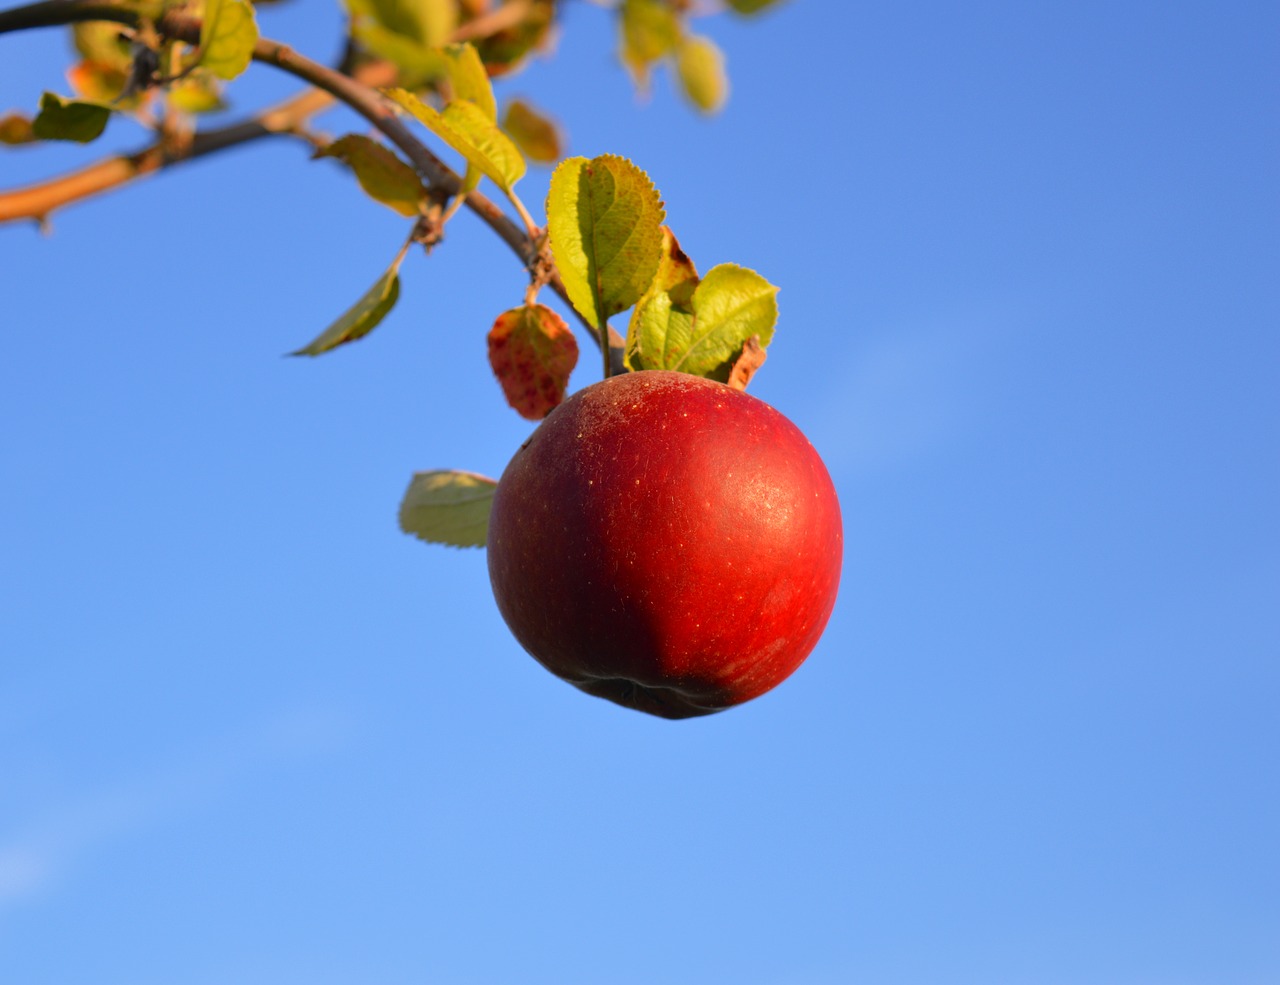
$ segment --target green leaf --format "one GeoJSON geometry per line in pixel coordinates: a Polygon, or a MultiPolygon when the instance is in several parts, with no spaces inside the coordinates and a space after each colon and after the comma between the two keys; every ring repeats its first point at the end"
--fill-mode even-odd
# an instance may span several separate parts
{"type": "Polygon", "coordinates": [[[535,162],[547,164],[556,162],[561,157],[563,141],[556,124],[522,99],[512,99],[506,108],[502,128],[513,140],[526,157],[535,162]]]}
{"type": "Polygon", "coordinates": [[[510,194],[514,185],[525,173],[526,163],[515,145],[479,107],[464,98],[449,103],[441,113],[404,88],[384,90],[386,95],[409,112],[465,158],[467,162],[492,180],[505,192],[510,194]]]}
{"type": "Polygon", "coordinates": [[[699,36],[690,36],[681,42],[677,52],[677,70],[685,95],[703,113],[716,113],[723,105],[728,95],[728,84],[722,51],[710,40],[699,36]]]}
{"type": "Polygon", "coordinates": [[[776,4],[779,0],[727,0],[729,8],[736,13],[746,15],[752,15],[776,4]]]}
{"type": "Polygon", "coordinates": [[[398,269],[404,255],[403,250],[395,261],[362,298],[308,345],[289,354],[296,356],[318,356],[339,346],[362,338],[374,329],[394,306],[399,296],[398,269]]]}
{"type": "Polygon", "coordinates": [[[674,52],[682,34],[681,23],[671,6],[659,0],[624,0],[619,9],[621,33],[620,57],[642,89],[647,87],[651,65],[674,52]]]}
{"type": "Polygon", "coordinates": [[[130,42],[123,34],[122,24],[104,21],[88,21],[75,24],[72,29],[73,45],[83,60],[103,65],[109,65],[127,74],[132,63],[130,42]]]}
{"type": "Polygon", "coordinates": [[[717,265],[699,282],[686,303],[675,301],[670,290],[649,291],[634,312],[628,336],[628,359],[632,369],[665,369],[685,372],[725,382],[747,343],[755,336],[761,349],[771,342],[777,317],[776,288],[754,271],[732,264],[717,265]]]}
{"type": "Polygon", "coordinates": [[[540,420],[563,401],[569,377],[578,360],[578,346],[571,330],[555,312],[541,305],[527,305],[507,311],[499,316],[488,335],[488,347],[491,366],[501,385],[508,403],[525,419],[540,420]]]}
{"type": "Polygon", "coordinates": [[[626,158],[604,155],[590,160],[580,157],[567,159],[553,172],[547,203],[548,228],[553,255],[571,301],[586,320],[599,331],[610,316],[632,306],[644,293],[658,269],[662,253],[664,209],[659,194],[646,174],[626,158]]]}
{"type": "Polygon", "coordinates": [[[146,103],[152,94],[151,90],[135,83],[131,92],[127,92],[132,74],[131,63],[121,67],[112,63],[84,60],[72,66],[66,73],[67,78],[79,99],[84,102],[101,104],[115,111],[132,112],[146,103]]]}
{"type": "Polygon", "coordinates": [[[627,368],[634,370],[657,367],[658,358],[648,359],[641,349],[646,336],[641,327],[641,317],[654,318],[656,310],[667,310],[660,306],[677,307],[688,313],[693,294],[700,280],[694,263],[683,250],[670,227],[662,226],[663,237],[660,264],[657,272],[633,314],[626,339],[625,360],[627,368]],[[658,295],[667,295],[666,301],[658,300],[659,309],[652,309],[650,303],[658,295]]]}
{"type": "Polygon", "coordinates": [[[351,168],[363,190],[372,198],[402,215],[412,217],[420,214],[420,204],[426,197],[427,193],[417,173],[386,146],[366,136],[350,134],[332,142],[313,156],[317,159],[327,157],[337,158],[351,168]]]}
{"type": "Polygon", "coordinates": [[[452,99],[468,100],[481,109],[491,122],[497,122],[497,105],[488,75],[475,47],[468,43],[445,46],[441,51],[448,64],[448,78],[453,90],[452,99]]]}
{"type": "Polygon", "coordinates": [[[192,114],[196,114],[219,111],[226,108],[226,103],[222,100],[218,82],[211,74],[198,70],[185,78],[171,84],[168,88],[167,93],[170,104],[180,111],[192,114]]]}
{"type": "Polygon", "coordinates": [[[518,68],[530,53],[544,44],[548,38],[555,18],[556,0],[503,0],[503,5],[515,2],[525,2],[525,14],[518,23],[497,32],[476,40],[477,49],[490,77],[495,78],[509,73],[518,68]]]}
{"type": "Polygon", "coordinates": [[[426,47],[413,38],[393,32],[375,22],[361,20],[353,26],[353,37],[369,52],[397,66],[401,72],[399,80],[402,84],[415,88],[435,83],[448,74],[448,66],[439,49],[426,47]]]}
{"type": "Polygon", "coordinates": [[[399,513],[399,523],[402,530],[425,541],[459,547],[481,547],[485,545],[492,503],[497,481],[474,473],[452,470],[435,470],[415,473],[403,498],[399,513]]]}
{"type": "Polygon", "coordinates": [[[443,47],[429,47],[410,37],[392,32],[378,24],[361,20],[354,26],[354,36],[370,52],[393,63],[401,70],[399,81],[402,86],[411,90],[447,83],[449,99],[467,99],[482,109],[491,121],[496,121],[497,107],[489,77],[476,49],[469,43],[448,45],[443,47]]]}
{"type": "Polygon", "coordinates": [[[11,112],[0,118],[0,144],[17,145],[32,143],[38,139],[35,135],[32,120],[16,112],[11,112]]]}
{"type": "Polygon", "coordinates": [[[253,51],[259,36],[252,4],[247,0],[206,0],[204,17],[201,28],[199,64],[214,75],[225,80],[234,79],[246,70],[252,59],[253,51]]]}
{"type": "Polygon", "coordinates": [[[690,305],[676,304],[668,292],[658,291],[646,295],[637,305],[632,315],[628,329],[626,351],[626,365],[630,370],[671,369],[666,351],[670,339],[689,339],[692,334],[693,313],[690,305]]]}
{"type": "Polygon", "coordinates": [[[457,25],[457,4],[454,0],[358,0],[354,3],[349,2],[348,7],[354,13],[366,14],[387,30],[413,39],[427,47],[438,47],[445,44],[457,25]]]}
{"type": "Polygon", "coordinates": [[[86,143],[96,139],[104,130],[111,113],[109,108],[95,103],[64,99],[56,94],[46,91],[41,98],[40,109],[32,124],[32,132],[37,139],[65,140],[86,143]]]}

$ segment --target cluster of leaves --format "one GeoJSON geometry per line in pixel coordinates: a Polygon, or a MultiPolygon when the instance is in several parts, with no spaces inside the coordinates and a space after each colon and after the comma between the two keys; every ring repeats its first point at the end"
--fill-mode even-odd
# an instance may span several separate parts
{"type": "Polygon", "coordinates": [[[133,3],[140,16],[189,9],[202,17],[200,43],[194,48],[175,41],[162,41],[145,28],[128,33],[114,22],[88,21],[71,26],[72,41],[79,60],[66,73],[75,95],[68,98],[48,91],[42,95],[38,112],[32,120],[13,112],[0,119],[0,141],[13,145],[41,140],[62,140],[87,143],[102,135],[113,112],[129,113],[149,121],[155,96],[163,92],[164,112],[176,115],[194,115],[223,109],[222,84],[239,76],[249,65],[258,36],[254,7],[248,0],[203,0],[199,3],[133,3]]]}
{"type": "Polygon", "coordinates": [[[403,87],[387,88],[384,95],[462,157],[465,167],[462,183],[450,209],[443,210],[438,196],[413,169],[385,145],[367,136],[352,134],[340,138],[318,152],[316,157],[334,157],[350,167],[366,194],[401,214],[418,218],[409,237],[390,266],[362,298],[314,340],[294,354],[316,356],[364,336],[374,329],[392,308],[399,294],[398,270],[412,242],[435,246],[443,225],[465,198],[487,176],[509,199],[533,232],[532,222],[514,187],[527,171],[525,158],[517,144],[497,123],[497,105],[488,74],[477,48],[467,42],[428,50],[442,73],[434,81],[439,90],[448,94],[439,109],[417,93],[403,87]]]}
{"type": "MultiPolygon", "coordinates": [[[[440,62],[438,50],[452,40],[459,28],[491,11],[489,0],[344,0],[351,19],[352,38],[368,53],[398,66],[401,72],[401,84],[411,88],[426,87],[447,75],[448,69],[440,62]]],[[[500,29],[477,41],[478,54],[491,77],[505,75],[519,67],[526,57],[546,44],[556,16],[556,0],[503,0],[502,5],[513,14],[500,29]]]]}
{"type": "Polygon", "coordinates": [[[757,273],[728,263],[713,268],[703,280],[666,225],[662,200],[645,173],[625,158],[605,154],[592,160],[570,157],[553,173],[547,207],[550,244],[572,304],[589,324],[602,331],[611,315],[633,308],[626,340],[626,367],[631,370],[662,369],[686,372],[726,382],[748,342],[768,345],[777,316],[776,289],[757,273]]]}
{"type": "MultiPolygon", "coordinates": [[[[666,369],[706,376],[742,388],[762,362],[777,320],[776,288],[750,269],[722,263],[701,277],[669,228],[660,194],[640,167],[616,155],[562,159],[552,175],[541,227],[515,191],[530,162],[553,163],[563,155],[557,126],[527,102],[511,100],[501,118],[491,80],[508,74],[546,43],[556,18],[556,0],[347,0],[351,46],[342,70],[349,74],[368,61],[392,67],[395,83],[381,90],[386,103],[416,121],[461,160],[459,187],[442,188],[401,157],[396,149],[367,134],[351,133],[322,144],[313,156],[343,163],[370,198],[412,221],[411,231],[386,270],[356,303],[295,355],[319,356],[369,334],[393,308],[400,294],[400,268],[412,244],[433,248],[464,199],[486,178],[501,191],[524,224],[530,246],[524,303],[498,314],[488,334],[489,361],[508,403],[526,419],[541,420],[563,400],[578,357],[577,341],[563,317],[537,300],[539,291],[554,281],[602,349],[605,377],[612,371],[609,319],[631,310],[622,355],[623,370],[666,369]],[[474,43],[452,41],[486,15],[491,29],[476,35],[474,43]]],[[[124,111],[146,121],[158,97],[163,122],[223,107],[223,85],[247,69],[260,43],[252,0],[121,0],[119,6],[136,14],[134,25],[86,21],[71,29],[80,60],[69,73],[75,97],[45,93],[34,120],[12,115],[0,121],[0,139],[10,143],[44,139],[87,141],[99,136],[112,113],[124,111]],[[188,44],[165,35],[165,16],[200,16],[198,44],[188,44]]],[[[720,107],[727,91],[721,55],[711,42],[689,30],[689,0],[621,0],[616,6],[623,61],[643,89],[656,65],[672,60],[689,99],[706,112],[720,107]]],[[[459,546],[482,545],[494,480],[468,472],[438,471],[416,474],[401,507],[402,528],[429,541],[459,546]]],[[[727,0],[731,10],[751,15],[773,0],[727,0]]]]}
{"type": "MultiPolygon", "coordinates": [[[[112,112],[144,113],[156,92],[163,91],[167,112],[197,114],[223,109],[222,83],[238,76],[248,66],[258,34],[253,0],[120,0],[118,6],[149,20],[173,11],[201,18],[204,27],[196,49],[171,43],[153,44],[141,31],[131,37],[113,22],[87,22],[73,27],[73,41],[79,60],[67,73],[74,96],[44,93],[34,119],[12,112],[0,119],[0,143],[15,144],[44,140],[91,141],[102,133],[112,112]]],[[[719,111],[729,95],[724,56],[713,40],[690,29],[691,0],[619,0],[615,7],[619,30],[619,56],[642,93],[648,91],[655,66],[672,63],[684,94],[701,112],[719,111]]],[[[440,53],[459,29],[492,10],[492,0],[343,0],[350,17],[350,38],[361,53],[397,66],[401,86],[414,90],[438,85],[450,72],[440,53]]],[[[557,0],[497,0],[497,5],[514,11],[506,24],[475,42],[487,75],[497,77],[513,72],[529,55],[547,45],[557,17],[557,0]]],[[[559,158],[557,134],[545,116],[523,101],[513,100],[507,108],[502,127],[520,138],[529,157],[545,163],[559,158]]],[[[749,17],[778,0],[725,0],[728,10],[749,17]]],[[[260,7],[280,0],[255,0],[260,7]]]]}
{"type": "MultiPolygon", "coordinates": [[[[589,160],[577,156],[563,161],[553,174],[547,202],[547,245],[574,309],[599,336],[608,374],[608,320],[634,306],[627,338],[626,369],[675,369],[728,382],[734,365],[750,340],[761,348],[769,343],[776,317],[775,289],[756,273],[733,265],[718,265],[703,280],[664,224],[665,212],[658,192],[640,168],[622,158],[606,155],[589,160]]],[[[514,187],[527,171],[521,150],[498,124],[495,98],[477,50],[468,43],[434,50],[446,68],[450,98],[438,109],[403,87],[389,88],[384,94],[464,159],[465,171],[459,198],[486,177],[502,191],[540,237],[514,187]]],[[[528,419],[541,419],[562,400],[578,356],[576,340],[560,317],[535,300],[545,281],[545,270],[526,293],[524,306],[501,313],[489,334],[490,361],[510,404],[528,419]]],[[[433,194],[391,149],[367,136],[348,134],[317,153],[347,163],[368,195],[403,215],[421,217],[409,242],[422,237],[422,219],[429,219],[433,194]]],[[[406,253],[408,241],[371,289],[327,330],[295,354],[319,355],[368,334],[394,305],[399,291],[398,271],[406,253]]]]}
{"type": "MultiPolygon", "coordinates": [[[[666,63],[674,63],[677,78],[685,95],[695,107],[704,112],[715,112],[721,108],[728,96],[728,84],[723,53],[710,38],[694,33],[688,25],[691,4],[686,0],[622,0],[618,8],[621,58],[641,92],[648,92],[654,67],[666,63]]],[[[728,0],[729,10],[749,16],[769,6],[772,0],[728,0]]]]}
{"type": "MultiPolygon", "coordinates": [[[[572,305],[584,322],[600,333],[608,377],[608,319],[631,308],[625,351],[627,370],[659,369],[686,372],[744,388],[763,360],[777,320],[776,288],[756,272],[733,264],[716,265],[702,278],[666,224],[664,203],[647,175],[627,159],[607,154],[590,160],[578,156],[563,161],[553,173],[546,205],[548,244],[572,305]]],[[[540,419],[561,402],[578,355],[576,343],[562,320],[549,309],[526,299],[526,305],[501,314],[489,335],[491,364],[511,405],[527,418],[540,419]]],[[[438,470],[414,475],[399,512],[402,529],[430,542],[462,546],[483,546],[495,480],[469,472],[438,470]]]]}

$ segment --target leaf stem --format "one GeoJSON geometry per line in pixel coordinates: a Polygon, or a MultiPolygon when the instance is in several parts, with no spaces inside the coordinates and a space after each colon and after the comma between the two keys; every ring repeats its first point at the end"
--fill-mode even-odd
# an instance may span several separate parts
{"type": "Polygon", "coordinates": [[[403,262],[411,245],[419,239],[424,220],[420,218],[414,222],[409,233],[389,267],[389,269],[397,271],[403,262]]]}
{"type": "Polygon", "coordinates": [[[516,193],[513,190],[508,193],[508,198],[514,206],[524,223],[528,235],[531,241],[536,241],[541,231],[532,218],[526,207],[516,193]]]}
{"type": "Polygon", "coordinates": [[[614,368],[611,350],[609,342],[611,330],[607,321],[604,321],[599,332],[598,343],[601,349],[603,357],[603,377],[606,381],[613,373],[614,368]]]}
{"type": "Polygon", "coordinates": [[[448,205],[444,210],[441,216],[441,224],[447,223],[459,210],[466,203],[466,196],[458,194],[453,196],[448,205]]]}

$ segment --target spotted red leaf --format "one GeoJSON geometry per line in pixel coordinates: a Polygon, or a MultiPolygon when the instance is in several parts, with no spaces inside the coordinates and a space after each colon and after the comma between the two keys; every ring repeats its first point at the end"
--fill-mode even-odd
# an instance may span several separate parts
{"type": "Polygon", "coordinates": [[[578,347],[571,330],[556,313],[542,305],[527,305],[502,313],[495,322],[488,337],[490,363],[509,404],[526,419],[541,420],[564,399],[569,376],[578,360],[578,347]]]}

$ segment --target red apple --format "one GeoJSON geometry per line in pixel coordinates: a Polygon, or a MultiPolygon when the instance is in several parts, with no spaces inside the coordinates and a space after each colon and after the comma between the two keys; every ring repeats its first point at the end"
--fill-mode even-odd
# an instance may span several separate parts
{"type": "Polygon", "coordinates": [[[821,459],[799,429],[767,403],[717,382],[680,372],[646,371],[615,376],[577,392],[550,414],[508,464],[495,493],[488,535],[488,567],[497,605],[518,642],[547,669],[588,693],[662,717],[683,718],[712,713],[759,696],[791,675],[816,645],[835,603],[842,557],[842,527],[836,493],[821,459]]]}

